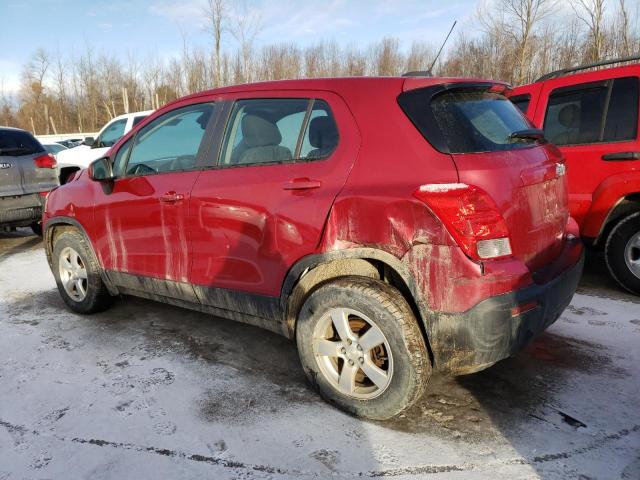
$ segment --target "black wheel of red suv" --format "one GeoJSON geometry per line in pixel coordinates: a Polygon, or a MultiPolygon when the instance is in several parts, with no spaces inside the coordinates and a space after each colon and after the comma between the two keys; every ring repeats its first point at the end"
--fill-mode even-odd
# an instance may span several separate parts
{"type": "Polygon", "coordinates": [[[76,312],[85,314],[94,313],[105,309],[110,305],[112,298],[102,280],[99,266],[83,235],[77,231],[70,230],[62,233],[55,238],[52,255],[52,268],[58,289],[64,301],[70,309],[76,312]]]}
{"type": "Polygon", "coordinates": [[[622,287],[635,294],[640,296],[640,211],[628,216],[622,220],[614,227],[606,241],[605,250],[605,257],[608,269],[613,277],[622,287]]]}
{"type": "Polygon", "coordinates": [[[296,338],[300,359],[307,377],[325,400],[356,416],[379,420],[391,418],[414,404],[424,392],[431,373],[431,364],[423,336],[409,305],[396,289],[382,282],[362,277],[345,277],[321,286],[307,298],[299,314],[296,330],[296,338]]]}

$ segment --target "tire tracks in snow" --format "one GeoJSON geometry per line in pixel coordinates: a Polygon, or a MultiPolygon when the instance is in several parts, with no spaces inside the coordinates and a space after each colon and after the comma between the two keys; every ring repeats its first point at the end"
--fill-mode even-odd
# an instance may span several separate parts
{"type": "Polygon", "coordinates": [[[619,440],[633,433],[640,432],[640,425],[635,425],[609,434],[603,435],[584,446],[562,452],[550,453],[528,457],[517,457],[479,464],[473,463],[464,463],[457,465],[420,465],[362,472],[317,472],[240,462],[207,455],[195,454],[172,449],[99,439],[63,436],[53,433],[45,433],[0,419],[0,426],[6,429],[8,433],[34,437],[53,438],[61,442],[78,444],[106,448],[121,449],[208,464],[233,470],[252,471],[263,473],[292,476],[345,478],[362,477],[370,478],[433,474],[466,471],[479,471],[498,468],[502,466],[540,464],[584,454],[602,447],[610,442],[619,440]]]}

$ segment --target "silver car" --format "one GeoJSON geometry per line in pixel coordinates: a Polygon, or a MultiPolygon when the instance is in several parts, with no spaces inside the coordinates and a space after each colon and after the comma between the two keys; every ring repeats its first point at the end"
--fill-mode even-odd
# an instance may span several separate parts
{"type": "Polygon", "coordinates": [[[7,127],[0,127],[0,229],[30,226],[36,234],[41,234],[41,220],[43,203],[47,192],[59,185],[55,158],[45,151],[44,147],[28,131],[7,127]]]}

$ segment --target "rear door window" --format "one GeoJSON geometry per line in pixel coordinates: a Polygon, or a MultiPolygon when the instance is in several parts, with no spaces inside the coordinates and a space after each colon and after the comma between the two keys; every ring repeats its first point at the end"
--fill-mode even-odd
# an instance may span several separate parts
{"type": "Polygon", "coordinates": [[[603,82],[584,84],[556,89],[550,94],[544,124],[545,137],[557,145],[575,145],[632,140],[636,137],[638,116],[638,80],[635,76],[603,82]]]}
{"type": "Polygon", "coordinates": [[[638,120],[638,110],[639,100],[638,77],[629,77],[614,80],[608,107],[607,112],[606,120],[603,133],[602,141],[607,142],[612,142],[630,140],[634,140],[637,134],[638,120]]]}
{"type": "Polygon", "coordinates": [[[311,112],[303,138],[299,158],[306,159],[318,159],[327,157],[334,151],[337,146],[339,137],[338,129],[328,104],[323,100],[315,100],[311,112]]]}
{"type": "Polygon", "coordinates": [[[43,147],[29,132],[18,130],[0,129],[0,155],[5,156],[18,156],[32,154],[45,151],[43,147]]]}
{"type": "Polygon", "coordinates": [[[335,149],[338,139],[337,128],[329,106],[325,101],[305,98],[287,99],[251,99],[235,101],[226,130],[220,161],[220,166],[271,164],[325,158],[335,149]]]}

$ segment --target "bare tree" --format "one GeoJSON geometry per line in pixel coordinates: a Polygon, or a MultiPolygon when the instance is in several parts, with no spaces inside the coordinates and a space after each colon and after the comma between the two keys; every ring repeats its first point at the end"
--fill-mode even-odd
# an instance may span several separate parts
{"type": "Polygon", "coordinates": [[[414,41],[411,46],[407,57],[404,69],[406,71],[427,71],[435,59],[436,52],[432,45],[422,42],[414,41]]]}
{"type": "Polygon", "coordinates": [[[528,71],[528,67],[531,63],[533,52],[532,45],[536,27],[552,10],[557,4],[556,0],[499,0],[496,7],[503,11],[506,18],[505,27],[510,36],[512,36],[515,44],[515,50],[514,54],[517,64],[517,70],[514,77],[515,83],[523,83],[530,78],[528,71]]]}
{"type": "Polygon", "coordinates": [[[632,38],[630,13],[626,4],[625,0],[619,0],[618,16],[613,26],[614,26],[612,33],[616,46],[616,54],[621,57],[632,55],[632,38]]]}
{"type": "Polygon", "coordinates": [[[230,32],[239,44],[239,51],[241,64],[241,68],[236,77],[241,83],[253,80],[250,69],[251,57],[254,42],[262,27],[262,19],[260,14],[255,10],[249,8],[246,0],[237,0],[234,10],[234,16],[233,21],[230,27],[230,32]]]}
{"type": "Polygon", "coordinates": [[[29,125],[33,130],[48,133],[49,129],[49,117],[48,112],[49,106],[45,94],[45,81],[50,63],[49,54],[43,49],[39,47],[24,68],[22,75],[22,84],[20,90],[20,96],[25,106],[23,112],[23,116],[29,118],[29,125]]]}
{"type": "Polygon", "coordinates": [[[588,28],[590,40],[588,47],[586,61],[594,62],[603,57],[604,41],[605,0],[572,0],[572,7],[576,15],[588,28]]]}
{"type": "Polygon", "coordinates": [[[205,9],[205,15],[207,19],[207,29],[211,34],[213,38],[214,48],[214,62],[215,68],[213,85],[218,86],[222,84],[222,38],[226,28],[224,23],[227,11],[227,2],[224,0],[208,0],[205,9]]]}
{"type": "MultiPolygon", "coordinates": [[[[77,55],[72,51],[52,55],[39,48],[23,66],[19,95],[15,97],[0,90],[0,122],[45,133],[50,127],[61,131],[95,131],[112,117],[128,110],[154,109],[180,96],[213,87],[255,80],[307,77],[381,75],[396,75],[408,70],[421,70],[429,67],[436,51],[429,43],[415,42],[407,47],[397,38],[387,37],[369,45],[341,45],[334,41],[320,40],[315,44],[302,48],[293,43],[268,44],[256,49],[256,39],[262,24],[259,14],[250,10],[244,0],[206,0],[209,12],[207,28],[212,33],[213,44],[207,47],[194,44],[184,30],[182,52],[168,59],[157,55],[142,59],[136,51],[123,58],[96,51],[88,45],[77,55]],[[228,44],[223,40],[228,31],[236,41],[228,44]]],[[[472,36],[461,30],[435,66],[437,75],[491,78],[516,83],[531,81],[543,73],[611,55],[624,56],[640,50],[639,10],[626,0],[617,0],[606,4],[611,11],[605,14],[605,0],[573,0],[574,15],[548,15],[559,0],[491,0],[473,21],[480,26],[481,34],[472,36]]]]}
{"type": "Polygon", "coordinates": [[[373,58],[372,63],[373,63],[376,75],[385,76],[399,75],[402,68],[403,61],[399,47],[399,42],[396,38],[384,37],[378,45],[374,46],[372,54],[373,58]]]}

